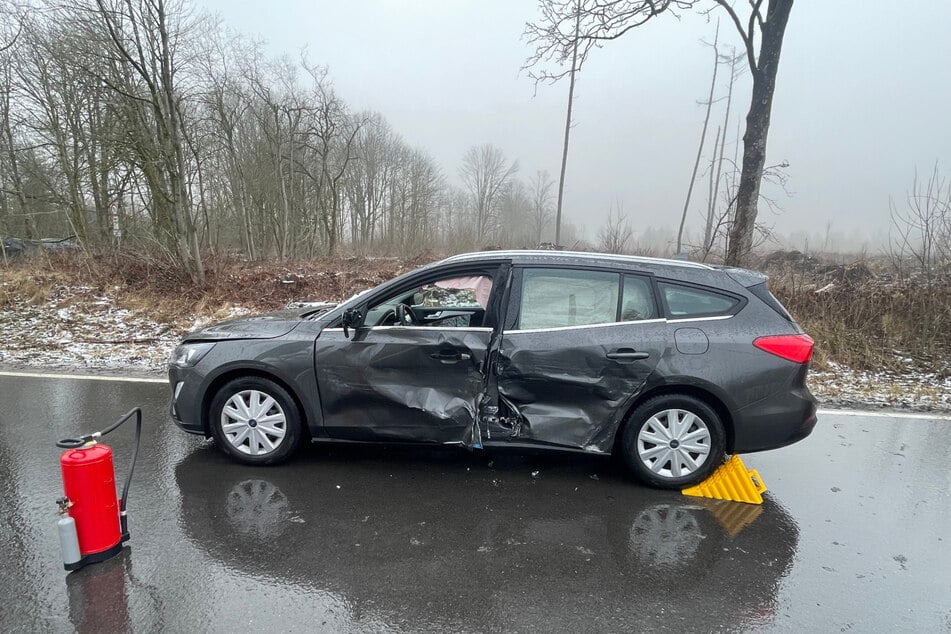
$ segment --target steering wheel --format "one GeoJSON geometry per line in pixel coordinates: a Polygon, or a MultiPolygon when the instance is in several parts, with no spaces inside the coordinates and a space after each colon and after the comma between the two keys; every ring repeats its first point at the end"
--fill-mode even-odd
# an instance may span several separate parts
{"type": "Polygon", "coordinates": [[[401,303],[396,306],[396,315],[398,324],[404,326],[412,326],[420,324],[420,320],[413,310],[412,307],[406,304],[401,303]]]}

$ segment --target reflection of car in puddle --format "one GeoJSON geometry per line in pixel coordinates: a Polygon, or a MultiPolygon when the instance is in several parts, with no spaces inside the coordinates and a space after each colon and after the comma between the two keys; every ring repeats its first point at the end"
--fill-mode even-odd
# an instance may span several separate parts
{"type": "Polygon", "coordinates": [[[235,532],[243,537],[265,539],[283,534],[288,525],[286,514],[289,503],[282,491],[269,481],[262,479],[249,479],[234,484],[227,495],[225,506],[226,514],[229,525],[235,532]]]}
{"type": "Polygon", "coordinates": [[[769,498],[750,521],[724,520],[736,504],[684,498],[672,493],[632,487],[627,479],[604,473],[605,463],[541,457],[496,460],[491,468],[483,457],[433,451],[362,449],[349,447],[253,475],[207,448],[194,452],[176,466],[176,478],[182,493],[181,518],[187,537],[239,575],[262,575],[276,582],[324,590],[346,597],[355,623],[372,618],[375,622],[436,623],[439,629],[460,629],[463,623],[481,622],[485,629],[625,629],[664,613],[685,629],[753,626],[770,620],[780,579],[789,571],[798,539],[798,530],[786,512],[769,498]],[[597,482],[583,476],[594,468],[602,473],[597,482]],[[736,609],[722,610],[724,602],[736,609]]]}
{"type": "Polygon", "coordinates": [[[638,514],[633,522],[629,532],[628,551],[631,555],[635,556],[640,564],[650,567],[669,567],[695,559],[702,541],[706,538],[697,520],[695,510],[684,506],[667,504],[662,504],[645,509],[638,514]]]}

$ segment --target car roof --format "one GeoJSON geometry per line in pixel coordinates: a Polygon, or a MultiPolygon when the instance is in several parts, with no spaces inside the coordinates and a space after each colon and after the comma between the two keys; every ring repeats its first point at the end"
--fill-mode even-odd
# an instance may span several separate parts
{"type": "Polygon", "coordinates": [[[711,265],[681,260],[637,256],[584,252],[552,250],[493,250],[453,255],[439,263],[460,263],[485,260],[510,260],[514,263],[521,264],[556,263],[601,264],[661,267],[674,267],[688,269],[715,270],[711,265]]]}

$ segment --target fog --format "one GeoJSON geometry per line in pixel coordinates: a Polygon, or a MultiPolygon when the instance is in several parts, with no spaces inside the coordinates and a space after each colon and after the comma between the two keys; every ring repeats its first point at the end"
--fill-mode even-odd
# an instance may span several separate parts
{"type": "MultiPolygon", "coordinates": [[[[765,191],[781,209],[774,213],[761,205],[760,219],[773,227],[785,246],[875,251],[888,236],[890,196],[900,204],[917,170],[927,174],[939,160],[943,174],[951,174],[951,70],[951,43],[945,31],[951,22],[951,4],[945,0],[920,0],[898,12],[894,3],[865,0],[799,0],[793,8],[785,39],[775,97],[767,164],[788,161],[786,192],[774,186],[765,191]]],[[[437,159],[449,180],[457,182],[462,153],[473,144],[492,143],[519,160],[523,179],[540,169],[558,175],[568,82],[537,87],[521,68],[531,50],[522,37],[525,22],[537,18],[535,2],[495,0],[371,0],[335,3],[297,0],[262,3],[201,0],[198,5],[218,14],[226,26],[267,40],[269,52],[297,59],[305,48],[310,62],[327,65],[335,87],[354,109],[373,109],[383,114],[408,143],[424,148],[437,159]]],[[[712,40],[718,11],[708,17],[690,13],[663,16],[592,53],[579,75],[565,194],[566,221],[586,227],[586,236],[592,237],[612,206],[620,203],[638,234],[649,228],[677,230],[700,134],[712,66],[712,53],[700,40],[712,40]]],[[[726,156],[730,155],[748,105],[749,73],[738,80],[726,156]]],[[[702,167],[688,218],[688,229],[699,232],[706,193],[702,167]]],[[[721,21],[721,44],[740,46],[731,24],[721,21]]],[[[712,143],[720,114],[715,110],[707,145],[712,143]]]]}

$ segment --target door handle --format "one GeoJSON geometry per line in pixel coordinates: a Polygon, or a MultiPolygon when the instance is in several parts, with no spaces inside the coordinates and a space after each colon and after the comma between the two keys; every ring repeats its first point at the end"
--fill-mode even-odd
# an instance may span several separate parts
{"type": "Polygon", "coordinates": [[[620,349],[607,353],[606,356],[609,359],[621,362],[647,359],[651,355],[647,352],[638,352],[630,348],[620,348],[620,349]]]}
{"type": "Polygon", "coordinates": [[[460,361],[466,361],[470,359],[471,355],[467,353],[456,351],[440,351],[430,355],[430,357],[441,362],[441,363],[448,364],[454,363],[460,361]]]}

